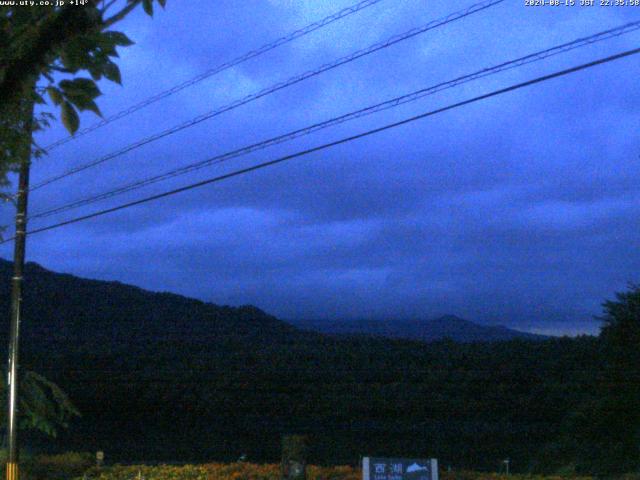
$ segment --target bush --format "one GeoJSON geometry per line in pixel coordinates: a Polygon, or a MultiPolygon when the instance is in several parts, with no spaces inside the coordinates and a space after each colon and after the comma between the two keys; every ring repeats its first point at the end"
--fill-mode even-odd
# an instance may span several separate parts
{"type": "Polygon", "coordinates": [[[573,475],[565,476],[561,476],[557,475],[553,476],[513,474],[509,475],[494,473],[486,473],[471,471],[453,471],[451,472],[441,472],[439,476],[440,480],[593,480],[592,477],[582,477],[573,475]]]}
{"type": "MultiPolygon", "coordinates": [[[[126,466],[117,465],[99,469],[93,468],[86,472],[86,480],[240,480],[280,480],[280,464],[220,463],[211,463],[202,465],[168,466],[169,465],[151,466],[140,465],[126,466]]],[[[519,475],[508,475],[467,471],[440,472],[440,480],[593,480],[592,477],[563,476],[519,475]]],[[[348,466],[321,467],[312,465],[307,468],[307,480],[361,480],[361,469],[348,466]]],[[[622,480],[640,480],[638,477],[629,477],[622,480]]],[[[75,480],[83,480],[83,476],[79,476],[75,480]]]]}
{"type": "MultiPolygon", "coordinates": [[[[210,464],[200,465],[170,466],[166,465],[152,467],[143,465],[122,466],[118,465],[99,469],[93,468],[86,472],[86,478],[92,480],[135,480],[139,478],[145,480],[280,480],[280,464],[265,464],[233,463],[229,464],[217,463],[210,464]]],[[[328,467],[308,466],[308,480],[360,480],[360,471],[351,467],[344,466],[334,467],[328,467]]],[[[76,479],[83,480],[83,476],[76,479]]]]}
{"type": "Polygon", "coordinates": [[[67,453],[55,455],[37,455],[29,459],[22,461],[21,478],[28,480],[69,480],[75,477],[81,476],[95,463],[93,455],[89,453],[67,452],[67,453]]]}
{"type": "MultiPolygon", "coordinates": [[[[139,479],[148,480],[208,480],[207,471],[203,466],[186,465],[184,466],[173,466],[163,465],[157,466],[135,465],[126,466],[118,465],[107,467],[99,468],[94,467],[85,473],[87,480],[135,480],[139,479]]],[[[76,480],[83,480],[84,476],[80,476],[76,480]]]]}

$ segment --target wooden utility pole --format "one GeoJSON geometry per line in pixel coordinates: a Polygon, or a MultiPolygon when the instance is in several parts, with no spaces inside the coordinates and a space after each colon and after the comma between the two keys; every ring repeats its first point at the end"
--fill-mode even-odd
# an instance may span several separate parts
{"type": "Polygon", "coordinates": [[[10,329],[8,351],[8,367],[7,371],[8,391],[7,437],[8,441],[8,455],[6,467],[6,480],[19,480],[18,417],[19,339],[21,317],[22,311],[22,290],[26,245],[27,211],[28,201],[34,105],[33,98],[20,100],[22,104],[17,107],[24,111],[23,121],[25,140],[25,145],[20,154],[18,189],[16,197],[16,211],[14,249],[14,268],[12,280],[10,329]]]}

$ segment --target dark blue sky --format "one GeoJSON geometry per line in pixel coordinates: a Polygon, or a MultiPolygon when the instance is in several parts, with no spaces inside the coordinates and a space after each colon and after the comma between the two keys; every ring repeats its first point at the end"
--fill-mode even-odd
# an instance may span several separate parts
{"type": "MultiPolygon", "coordinates": [[[[117,280],[155,290],[167,290],[222,304],[254,304],[282,318],[426,318],[449,312],[476,321],[548,333],[596,332],[601,302],[640,278],[640,222],[639,57],[634,57],[469,106],[252,174],[30,238],[27,258],[55,270],[93,278],[117,280]]],[[[32,193],[33,213],[160,171],[192,162],[520,56],[640,18],[640,7],[524,7],[524,0],[509,0],[503,4],[302,83],[147,146],[104,165],[32,193]]],[[[120,26],[137,44],[120,52],[124,87],[104,83],[99,107],[108,115],[350,4],[355,0],[171,0],[152,20],[138,12],[120,26]]],[[[58,149],[33,165],[34,183],[301,72],[474,3],[465,1],[383,0],[380,4],[224,73],[58,149]]],[[[413,103],[102,203],[36,222],[33,227],[163,190],[345,136],[514,83],[639,45],[640,33],[633,34],[469,84],[413,103]]],[[[59,124],[39,137],[44,145],[65,135],[59,124]]],[[[96,122],[90,113],[82,117],[84,126],[96,122]]],[[[7,259],[12,249],[6,244],[0,252],[7,259]]],[[[11,213],[5,206],[1,218],[9,222],[11,213]]]]}

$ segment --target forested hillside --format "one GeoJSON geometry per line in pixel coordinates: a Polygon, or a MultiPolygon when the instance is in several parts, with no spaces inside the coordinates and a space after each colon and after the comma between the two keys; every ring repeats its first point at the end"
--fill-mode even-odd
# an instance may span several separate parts
{"type": "MultiPolygon", "coordinates": [[[[23,329],[22,366],[42,373],[66,390],[84,415],[54,443],[56,449],[105,450],[109,461],[178,461],[233,460],[244,453],[253,461],[277,460],[281,433],[303,432],[312,435],[312,460],[317,463],[356,463],[361,455],[436,455],[445,466],[494,469],[508,456],[516,470],[527,470],[549,456],[569,413],[577,408],[593,390],[601,360],[596,338],[561,339],[465,344],[449,342],[428,343],[370,338],[337,339],[296,329],[253,307],[235,308],[217,306],[171,294],[153,293],[118,283],[94,281],[52,273],[34,264],[28,264],[23,329]]],[[[9,264],[2,261],[1,310],[8,312],[9,264]]]]}

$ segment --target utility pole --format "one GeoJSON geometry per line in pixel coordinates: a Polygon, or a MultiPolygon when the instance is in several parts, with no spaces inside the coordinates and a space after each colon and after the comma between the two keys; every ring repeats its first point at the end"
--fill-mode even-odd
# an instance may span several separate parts
{"type": "Polygon", "coordinates": [[[22,289],[26,244],[27,211],[28,201],[34,104],[30,94],[26,99],[20,99],[18,107],[23,115],[25,146],[20,150],[18,189],[16,197],[16,211],[14,249],[14,268],[12,280],[10,332],[9,336],[7,377],[8,385],[8,406],[7,423],[8,455],[6,469],[6,480],[18,480],[19,472],[18,423],[18,384],[19,336],[22,307],[22,289]]]}

